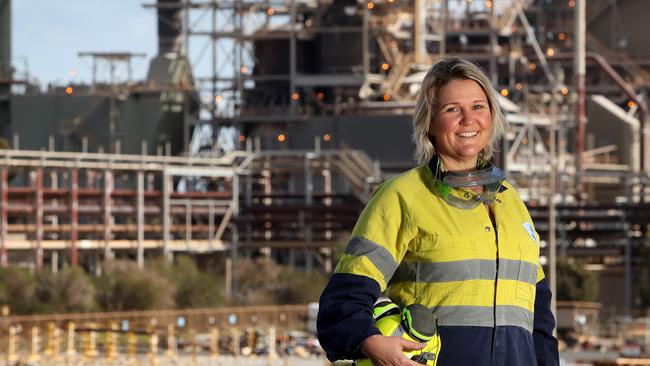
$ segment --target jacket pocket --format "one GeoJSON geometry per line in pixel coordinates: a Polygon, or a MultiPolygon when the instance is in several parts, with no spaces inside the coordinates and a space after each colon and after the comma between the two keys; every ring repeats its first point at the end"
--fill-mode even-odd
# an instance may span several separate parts
{"type": "Polygon", "coordinates": [[[524,236],[519,243],[520,255],[516,291],[516,298],[525,301],[530,305],[534,303],[539,261],[539,247],[536,241],[534,241],[524,236]]]}

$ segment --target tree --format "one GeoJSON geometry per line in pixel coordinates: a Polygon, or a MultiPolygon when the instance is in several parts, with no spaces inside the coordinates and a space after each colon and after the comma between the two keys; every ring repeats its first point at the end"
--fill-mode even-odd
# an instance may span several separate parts
{"type": "Polygon", "coordinates": [[[595,274],[586,270],[581,262],[574,261],[563,258],[559,258],[556,265],[557,281],[557,299],[567,301],[594,301],[598,293],[598,288],[597,279],[595,274]]]}
{"type": "Polygon", "coordinates": [[[37,310],[35,293],[36,289],[36,279],[27,269],[11,266],[0,270],[0,282],[2,285],[0,288],[0,303],[8,305],[12,313],[17,314],[29,314],[37,310]]]}
{"type": "Polygon", "coordinates": [[[240,259],[237,264],[237,290],[236,299],[238,303],[246,305],[275,304],[288,304],[305,303],[317,301],[325,285],[327,278],[324,274],[317,272],[305,273],[293,268],[282,266],[266,258],[257,258],[255,259],[240,259]]]}
{"type": "Polygon", "coordinates": [[[282,267],[276,263],[266,258],[261,257],[255,259],[239,258],[236,267],[237,272],[236,279],[236,286],[235,303],[242,305],[261,305],[276,304],[273,292],[274,287],[278,285],[278,280],[282,267]]]}
{"type": "Polygon", "coordinates": [[[86,312],[96,310],[95,293],[95,288],[91,279],[80,267],[73,267],[71,268],[66,268],[55,274],[47,272],[42,273],[37,276],[36,296],[38,300],[38,313],[86,312]]]}
{"type": "Polygon", "coordinates": [[[175,285],[165,277],[149,269],[139,270],[134,262],[120,261],[114,261],[105,263],[105,272],[98,279],[96,283],[97,293],[97,301],[103,310],[110,311],[135,310],[162,309],[172,308],[174,304],[175,285]]]}
{"type": "Polygon", "coordinates": [[[155,262],[154,267],[176,285],[175,303],[177,307],[183,308],[212,307],[222,305],[225,301],[222,287],[216,276],[199,270],[193,260],[187,256],[183,255],[175,258],[174,264],[155,262]]]}
{"type": "Polygon", "coordinates": [[[315,271],[308,273],[304,273],[292,268],[284,268],[281,273],[278,283],[283,285],[275,291],[275,299],[278,304],[303,304],[311,302],[317,302],[327,282],[327,276],[322,273],[315,271]]]}
{"type": "Polygon", "coordinates": [[[334,267],[337,265],[344,253],[350,238],[350,233],[346,232],[338,236],[336,241],[331,247],[331,254],[332,264],[334,267]]]}

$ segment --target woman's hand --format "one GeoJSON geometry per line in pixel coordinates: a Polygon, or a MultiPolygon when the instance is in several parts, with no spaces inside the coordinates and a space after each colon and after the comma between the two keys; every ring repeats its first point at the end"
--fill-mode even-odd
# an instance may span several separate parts
{"type": "Polygon", "coordinates": [[[361,351],[372,361],[375,366],[422,366],[416,362],[409,359],[404,355],[403,350],[418,350],[423,348],[426,344],[410,341],[401,337],[388,337],[381,335],[373,335],[364,340],[361,346],[361,351]]]}

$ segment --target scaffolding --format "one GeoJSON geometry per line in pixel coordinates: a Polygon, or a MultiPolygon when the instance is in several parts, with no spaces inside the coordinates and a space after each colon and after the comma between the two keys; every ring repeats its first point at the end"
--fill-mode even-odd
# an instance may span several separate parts
{"type": "MultiPolygon", "coordinates": [[[[607,248],[608,238],[595,232],[567,235],[583,217],[567,207],[584,206],[608,216],[606,205],[619,206],[624,217],[644,215],[628,214],[626,205],[643,207],[650,196],[648,189],[647,109],[645,98],[650,79],[643,57],[626,52],[622,42],[631,40],[620,21],[624,3],[608,1],[509,0],[390,0],[354,1],[243,0],[239,1],[160,1],[151,7],[175,8],[184,14],[184,53],[203,56],[205,52],[192,53],[194,43],[204,42],[201,50],[211,50],[209,75],[197,77],[210,124],[238,126],[244,138],[254,138],[268,127],[285,130],[288,125],[312,121],[317,116],[392,114],[410,116],[427,66],[439,56],[452,54],[472,60],[487,70],[494,87],[501,93],[501,104],[511,128],[502,146],[499,161],[537,216],[547,217],[549,248],[555,248],[555,232],[559,232],[562,254],[594,238],[607,248]],[[631,136],[626,143],[595,145],[593,134],[587,132],[587,103],[600,107],[631,136]],[[599,23],[612,23],[611,41],[597,35],[599,23]],[[566,208],[564,212],[556,210],[556,204],[566,208]],[[210,22],[200,20],[210,15],[210,22]]],[[[618,248],[640,247],[630,236],[643,238],[648,228],[641,222],[623,220],[618,248]]],[[[615,258],[629,258],[630,249],[616,250],[615,258]]],[[[596,255],[590,258],[597,264],[610,260],[596,255]]],[[[593,222],[582,226],[605,231],[593,222]]],[[[625,259],[628,276],[631,264],[625,259]]]]}
{"type": "MultiPolygon", "coordinates": [[[[313,150],[296,149],[285,143],[277,150],[269,150],[262,136],[270,130],[279,143],[319,118],[350,116],[410,116],[427,67],[441,55],[455,55],[472,60],[487,70],[511,128],[496,158],[528,204],[553,262],[556,237],[561,255],[583,256],[594,266],[626,268],[626,304],[631,305],[634,259],[647,233],[649,189],[646,98],[650,77],[644,55],[629,53],[623,45],[634,41],[619,19],[626,10],[624,1],[542,0],[313,0],[160,0],[145,6],[159,11],[159,55],[170,54],[189,60],[194,76],[176,82],[170,92],[191,92],[196,85],[201,109],[197,120],[185,114],[185,137],[198,124],[237,128],[240,150],[216,159],[182,158],[114,155],[75,155],[74,163],[91,164],[73,174],[74,166],[47,165],[67,159],[55,153],[25,152],[28,156],[1,155],[9,165],[3,165],[3,177],[20,172],[18,180],[2,179],[22,186],[2,188],[3,195],[13,203],[3,210],[3,243],[10,243],[9,234],[25,233],[25,248],[36,248],[36,264],[43,262],[38,250],[55,247],[55,241],[81,242],[81,238],[108,257],[122,239],[124,248],[151,248],[167,254],[178,250],[229,250],[232,258],[248,250],[282,256],[284,261],[310,267],[317,262],[330,271],[329,247],[353,225],[358,210],[382,175],[374,162],[356,150],[321,150],[318,143],[338,139],[334,131],[318,136],[313,150]],[[84,208],[93,220],[83,223],[61,216],[64,210],[51,202],[83,197],[103,203],[84,208]],[[605,128],[598,132],[595,118],[586,125],[587,105],[600,111],[618,125],[616,134],[605,128]],[[207,193],[178,192],[181,181],[187,187],[213,168],[222,173],[207,176],[209,189],[207,193]],[[55,216],[79,237],[67,237],[44,222],[55,216]],[[612,24],[611,40],[602,38],[600,23],[612,24]],[[596,142],[597,136],[626,135],[619,140],[596,142]],[[133,158],[134,169],[117,168],[119,164],[129,164],[133,158]],[[74,178],[86,185],[75,191],[74,178]],[[139,165],[151,161],[157,168],[139,165]],[[49,186],[55,181],[63,190],[49,186]],[[126,183],[125,191],[114,188],[126,183]]],[[[299,136],[310,145],[315,135],[310,130],[299,136]]],[[[148,83],[141,88],[162,88],[148,83]]]]}
{"type": "MultiPolygon", "coordinates": [[[[0,187],[0,263],[7,267],[10,254],[31,253],[35,267],[42,270],[45,252],[52,261],[59,261],[59,251],[68,264],[77,265],[80,251],[86,252],[86,260],[112,259],[116,252],[136,257],[138,264],[143,267],[146,250],[169,258],[176,252],[212,253],[230,250],[233,258],[242,252],[266,248],[301,249],[305,255],[301,262],[310,269],[315,261],[331,270],[329,249],[354,223],[364,201],[379,178],[372,164],[363,153],[356,151],[251,151],[232,152],[220,157],[184,157],[1,150],[0,187]],[[297,176],[303,184],[296,188],[297,176]]],[[[289,262],[296,265],[295,255],[291,254],[289,262]]]]}

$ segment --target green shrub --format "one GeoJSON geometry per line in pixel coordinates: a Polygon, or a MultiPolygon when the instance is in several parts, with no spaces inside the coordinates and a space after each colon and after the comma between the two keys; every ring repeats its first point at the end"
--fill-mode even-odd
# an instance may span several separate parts
{"type": "Polygon", "coordinates": [[[175,257],[173,265],[162,259],[153,260],[147,267],[159,273],[175,285],[176,289],[175,298],[176,307],[181,308],[190,308],[213,307],[219,306],[225,304],[225,299],[222,283],[216,276],[199,270],[193,260],[189,256],[183,255],[175,257]]]}
{"type": "Polygon", "coordinates": [[[306,273],[293,268],[282,266],[271,260],[263,258],[255,259],[240,259],[237,264],[237,287],[236,302],[243,305],[291,304],[312,302],[317,301],[327,281],[327,277],[319,272],[306,273]]]}
{"type": "Polygon", "coordinates": [[[11,266],[0,270],[0,282],[3,286],[0,290],[0,303],[8,305],[12,314],[32,314],[38,307],[38,303],[35,292],[37,283],[35,277],[27,269],[11,266]]]}
{"type": "Polygon", "coordinates": [[[276,290],[275,297],[276,304],[303,304],[313,302],[317,302],[328,280],[327,276],[314,270],[310,273],[304,273],[298,270],[290,268],[284,268],[277,283],[282,285],[276,290]]]}
{"type": "Polygon", "coordinates": [[[557,277],[557,299],[567,301],[594,301],[598,294],[598,289],[597,278],[595,274],[586,270],[581,262],[576,262],[568,260],[564,258],[559,258],[556,265],[557,277]]]}
{"type": "Polygon", "coordinates": [[[149,269],[139,270],[134,262],[121,261],[105,262],[105,272],[96,280],[97,301],[101,308],[106,311],[140,310],[157,309],[166,309],[174,307],[174,300],[175,286],[166,278],[149,269]]]}
{"type": "Polygon", "coordinates": [[[38,300],[38,313],[45,313],[87,312],[96,310],[95,293],[95,287],[90,277],[80,267],[73,267],[64,269],[55,274],[48,272],[43,272],[37,276],[36,296],[38,300]]]}

